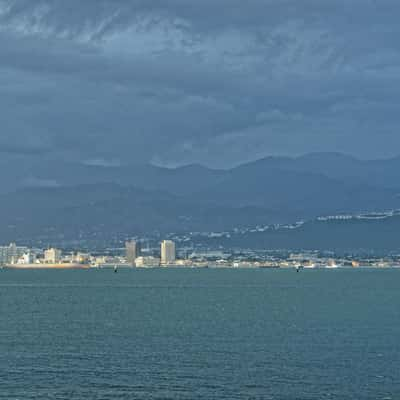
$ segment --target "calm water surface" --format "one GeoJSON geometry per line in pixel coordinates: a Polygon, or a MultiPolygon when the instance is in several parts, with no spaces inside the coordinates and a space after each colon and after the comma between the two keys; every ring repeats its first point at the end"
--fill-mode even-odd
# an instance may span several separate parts
{"type": "Polygon", "coordinates": [[[305,271],[299,273],[289,270],[121,270],[116,275],[110,270],[50,271],[0,271],[0,399],[286,399],[400,399],[400,270],[355,270],[305,271]]]}

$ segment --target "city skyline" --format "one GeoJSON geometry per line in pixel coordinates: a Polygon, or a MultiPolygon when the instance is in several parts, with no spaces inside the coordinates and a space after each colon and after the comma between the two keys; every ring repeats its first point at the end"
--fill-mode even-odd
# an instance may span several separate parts
{"type": "Polygon", "coordinates": [[[228,249],[201,247],[191,248],[183,247],[177,250],[175,242],[171,240],[164,240],[156,247],[139,250],[140,246],[136,247],[140,242],[130,240],[126,242],[125,249],[116,249],[112,255],[96,251],[96,254],[78,249],[71,251],[65,251],[51,246],[45,249],[31,248],[11,243],[7,246],[0,246],[0,269],[21,270],[36,270],[95,269],[112,268],[114,272],[118,272],[118,267],[130,269],[168,268],[173,269],[191,268],[236,269],[294,269],[298,272],[304,269],[339,269],[359,268],[396,269],[400,268],[400,255],[396,253],[381,255],[370,253],[358,254],[337,254],[329,250],[320,251],[314,250],[282,250],[260,249],[256,250],[244,249],[228,249]]]}
{"type": "Polygon", "coordinates": [[[240,400],[259,399],[355,400],[398,399],[400,392],[399,302],[400,244],[400,0],[0,0],[0,399],[95,400],[101,399],[240,400]]]}

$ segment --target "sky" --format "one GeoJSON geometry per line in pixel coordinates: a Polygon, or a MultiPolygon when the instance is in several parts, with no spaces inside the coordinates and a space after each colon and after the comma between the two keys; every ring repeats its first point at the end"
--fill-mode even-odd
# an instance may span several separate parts
{"type": "Polygon", "coordinates": [[[168,166],[198,163],[213,167],[227,167],[271,155],[295,156],[311,152],[329,151],[342,152],[362,158],[383,158],[399,155],[400,90],[400,2],[395,0],[85,0],[0,0],[0,157],[4,160],[31,160],[46,158],[109,166],[148,162],[168,166]]]}

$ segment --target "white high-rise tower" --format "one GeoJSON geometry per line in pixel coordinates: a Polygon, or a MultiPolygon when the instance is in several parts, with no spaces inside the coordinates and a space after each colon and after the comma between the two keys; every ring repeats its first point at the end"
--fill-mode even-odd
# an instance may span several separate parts
{"type": "Polygon", "coordinates": [[[164,265],[172,264],[175,262],[176,258],[176,251],[175,244],[173,241],[169,240],[164,240],[161,244],[161,264],[164,265]]]}

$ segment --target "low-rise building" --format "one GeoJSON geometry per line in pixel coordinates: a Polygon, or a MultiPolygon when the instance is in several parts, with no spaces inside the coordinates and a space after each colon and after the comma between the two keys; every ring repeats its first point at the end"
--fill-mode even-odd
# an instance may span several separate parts
{"type": "Polygon", "coordinates": [[[29,249],[26,247],[18,246],[14,243],[12,243],[8,246],[0,246],[0,264],[16,264],[18,261],[20,257],[29,252],[29,249]]]}
{"type": "Polygon", "coordinates": [[[53,248],[51,248],[44,251],[44,262],[50,264],[55,264],[60,262],[61,260],[62,253],[61,250],[53,248]]]}
{"type": "Polygon", "coordinates": [[[135,263],[136,267],[158,267],[160,264],[160,259],[152,256],[140,256],[135,259],[135,263]]]}

